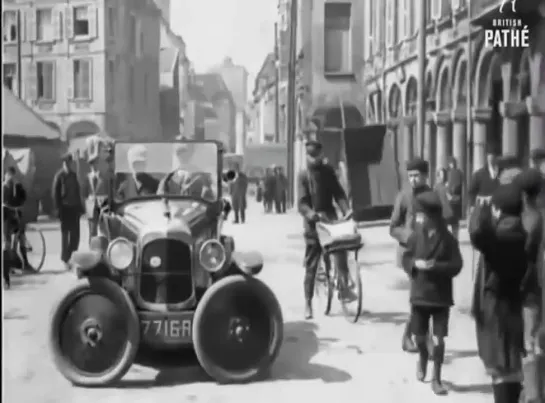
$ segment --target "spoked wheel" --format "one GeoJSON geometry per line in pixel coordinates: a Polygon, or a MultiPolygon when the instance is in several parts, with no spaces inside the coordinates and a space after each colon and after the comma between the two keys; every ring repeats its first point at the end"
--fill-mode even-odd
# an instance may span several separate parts
{"type": "Polygon", "coordinates": [[[29,269],[35,272],[39,272],[42,268],[45,260],[46,252],[45,238],[41,230],[35,227],[28,226],[25,231],[25,235],[23,243],[19,248],[23,248],[26,252],[28,260],[30,266],[29,269]]]}
{"type": "Polygon", "coordinates": [[[128,294],[114,282],[106,279],[81,280],[54,308],[50,325],[49,344],[57,368],[63,376],[77,386],[104,386],[114,383],[123,377],[133,363],[140,340],[140,330],[138,316],[128,294]]]}
{"type": "Polygon", "coordinates": [[[334,293],[334,286],[331,269],[328,261],[328,257],[324,257],[318,268],[315,280],[315,296],[317,300],[321,311],[322,309],[325,315],[329,315],[331,310],[333,297],[334,293]]]}
{"type": "Polygon", "coordinates": [[[357,322],[362,312],[363,296],[362,281],[359,266],[357,261],[348,263],[348,278],[344,279],[341,273],[338,269],[336,270],[338,294],[344,315],[349,321],[354,323],[357,322]]]}
{"type": "Polygon", "coordinates": [[[240,275],[233,275],[218,281],[209,288],[201,299],[194,316],[193,331],[194,348],[200,364],[207,373],[219,383],[236,383],[247,382],[261,378],[268,373],[270,367],[278,355],[283,337],[283,320],[279,304],[273,293],[264,283],[257,279],[240,275]]]}

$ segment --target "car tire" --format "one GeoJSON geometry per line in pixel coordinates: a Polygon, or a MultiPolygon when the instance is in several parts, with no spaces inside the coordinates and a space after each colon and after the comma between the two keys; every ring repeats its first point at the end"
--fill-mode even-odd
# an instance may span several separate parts
{"type": "Polygon", "coordinates": [[[49,333],[49,346],[56,367],[66,379],[76,386],[88,387],[107,386],[116,383],[128,372],[134,361],[140,342],[140,322],[134,305],[127,292],[111,280],[104,278],[87,278],[81,280],[56,303],[51,314],[49,333]],[[93,294],[103,296],[107,298],[121,310],[121,314],[126,318],[127,330],[127,340],[119,359],[107,370],[97,374],[85,372],[77,368],[63,352],[61,345],[61,326],[72,305],[83,296],[93,294]]]}
{"type": "Polygon", "coordinates": [[[283,318],[279,302],[270,288],[261,281],[252,277],[241,275],[232,275],[219,280],[207,290],[200,301],[195,312],[193,323],[193,340],[195,352],[199,363],[208,375],[221,384],[236,383],[245,383],[261,379],[268,374],[269,370],[279,353],[283,338],[283,318]],[[212,319],[207,325],[207,318],[214,314],[218,307],[224,305],[225,297],[240,295],[240,291],[252,293],[251,297],[258,297],[255,301],[267,310],[262,315],[268,315],[269,319],[268,323],[269,335],[268,344],[264,354],[257,359],[248,368],[227,368],[218,357],[213,357],[209,349],[216,339],[210,340],[208,336],[215,338],[221,343],[225,341],[224,336],[220,330],[210,332],[209,326],[213,326],[212,319]]]}

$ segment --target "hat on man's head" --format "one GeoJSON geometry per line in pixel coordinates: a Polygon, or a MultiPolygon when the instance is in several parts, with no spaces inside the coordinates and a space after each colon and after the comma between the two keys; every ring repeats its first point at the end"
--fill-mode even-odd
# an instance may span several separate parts
{"type": "Polygon", "coordinates": [[[146,162],[147,160],[147,151],[145,146],[140,144],[137,144],[131,147],[130,147],[127,153],[127,158],[129,163],[132,164],[135,162],[146,162]]]}
{"type": "Polygon", "coordinates": [[[406,167],[407,171],[417,171],[423,174],[428,174],[429,172],[429,165],[427,161],[419,157],[415,158],[414,158],[406,163],[406,167]]]}
{"type": "Polygon", "coordinates": [[[542,148],[539,148],[531,150],[530,155],[530,157],[535,163],[540,162],[545,160],[545,149],[542,148]]]}
{"type": "Polygon", "coordinates": [[[532,195],[537,195],[541,191],[543,184],[543,178],[541,174],[537,169],[532,168],[524,171],[518,175],[515,179],[515,184],[517,184],[523,192],[532,195]]]}
{"type": "Polygon", "coordinates": [[[416,195],[417,207],[421,209],[424,213],[431,214],[438,214],[442,213],[442,205],[441,200],[439,196],[436,191],[430,190],[426,190],[416,195]]]}
{"type": "Polygon", "coordinates": [[[68,152],[67,152],[62,155],[61,160],[64,162],[71,162],[73,161],[73,157],[72,153],[68,152]]]}
{"type": "Polygon", "coordinates": [[[511,215],[519,215],[521,212],[523,207],[522,198],[522,191],[520,186],[516,183],[511,183],[509,184],[505,184],[498,186],[492,195],[491,199],[491,203],[496,207],[500,209],[504,214],[511,215]]]}
{"type": "Polygon", "coordinates": [[[320,154],[323,149],[322,145],[319,141],[315,140],[310,140],[305,143],[305,147],[307,155],[314,156],[316,156],[320,154]]]}

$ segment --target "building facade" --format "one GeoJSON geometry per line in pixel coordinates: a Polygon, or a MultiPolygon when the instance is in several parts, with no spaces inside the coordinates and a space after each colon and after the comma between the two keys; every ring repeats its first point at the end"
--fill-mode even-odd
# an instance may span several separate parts
{"type": "Polygon", "coordinates": [[[275,53],[270,53],[265,59],[255,79],[254,88],[252,94],[253,98],[251,102],[252,106],[251,122],[248,123],[252,129],[253,135],[252,143],[285,143],[287,131],[286,110],[286,96],[287,84],[286,80],[279,82],[276,89],[277,71],[276,73],[277,63],[275,53]],[[276,109],[278,106],[278,129],[276,126],[276,109]],[[278,90],[278,103],[276,99],[277,94],[278,90]],[[277,136],[277,128],[278,130],[278,139],[277,136]]]}
{"type": "Polygon", "coordinates": [[[467,175],[485,164],[485,148],[491,146],[503,154],[526,160],[531,149],[545,147],[545,13],[543,1],[516,1],[516,12],[512,14],[510,4],[506,5],[505,15],[500,13],[501,0],[427,0],[427,50],[425,72],[425,84],[427,113],[424,134],[415,133],[418,73],[417,38],[419,2],[408,0],[386,0],[382,2],[363,0],[364,16],[364,54],[363,77],[366,100],[366,123],[386,123],[394,136],[401,170],[405,161],[415,155],[422,155],[430,161],[433,169],[444,167],[448,156],[454,156],[467,175]],[[530,47],[495,48],[486,43],[486,33],[500,19],[511,19],[529,27],[530,47]]]}
{"type": "MultiPolygon", "coordinates": [[[[363,1],[359,0],[297,0],[296,40],[297,48],[297,72],[296,137],[294,151],[294,170],[296,174],[305,167],[304,145],[305,139],[316,134],[323,143],[328,159],[335,165],[344,158],[342,138],[342,128],[363,126],[365,105],[365,90],[362,84],[363,62],[363,1]]],[[[283,2],[279,8],[285,13],[289,12],[290,7],[283,2]]],[[[289,30],[290,23],[282,25],[289,30]]],[[[290,20],[289,17],[281,17],[281,20],[290,20]]],[[[297,190],[295,185],[294,194],[297,198],[297,190]]]]}
{"type": "Polygon", "coordinates": [[[113,138],[132,139],[143,139],[156,136],[161,132],[159,112],[159,84],[160,12],[151,0],[102,0],[91,2],[53,0],[49,2],[14,0],[4,2],[3,15],[3,44],[4,83],[48,122],[60,131],[63,139],[68,141],[104,130],[113,138]]]}
{"type": "Polygon", "coordinates": [[[220,74],[227,87],[231,94],[236,107],[235,128],[235,152],[240,154],[243,153],[244,145],[246,141],[247,121],[245,112],[248,100],[248,72],[244,66],[236,65],[230,58],[226,58],[221,65],[215,67],[209,72],[220,74]]]}

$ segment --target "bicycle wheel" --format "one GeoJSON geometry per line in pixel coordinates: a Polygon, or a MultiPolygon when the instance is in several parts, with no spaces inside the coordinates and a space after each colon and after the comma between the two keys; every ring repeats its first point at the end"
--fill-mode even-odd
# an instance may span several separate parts
{"type": "Polygon", "coordinates": [[[343,284],[345,283],[341,277],[339,270],[336,270],[339,298],[345,318],[353,323],[357,322],[362,312],[363,302],[363,294],[361,274],[358,263],[356,258],[355,262],[348,263],[348,278],[347,291],[351,298],[342,298],[341,293],[343,284]]]}
{"type": "Polygon", "coordinates": [[[320,306],[320,310],[324,310],[323,311],[325,315],[329,315],[332,306],[332,302],[334,291],[334,285],[332,280],[331,271],[326,265],[326,257],[324,257],[319,265],[315,280],[315,296],[320,306]]]}
{"type": "Polygon", "coordinates": [[[28,261],[30,265],[30,269],[35,272],[39,272],[42,268],[45,260],[46,251],[45,238],[41,230],[35,227],[28,226],[25,231],[25,236],[24,245],[22,245],[26,250],[28,261]]]}

